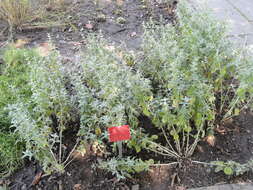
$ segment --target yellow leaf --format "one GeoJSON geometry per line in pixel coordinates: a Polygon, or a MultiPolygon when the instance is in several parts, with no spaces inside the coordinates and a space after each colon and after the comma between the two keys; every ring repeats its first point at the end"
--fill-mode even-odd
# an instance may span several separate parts
{"type": "Polygon", "coordinates": [[[210,146],[214,147],[215,143],[215,139],[214,135],[210,135],[208,136],[207,136],[206,140],[207,142],[210,146]]]}
{"type": "Polygon", "coordinates": [[[98,126],[95,130],[95,134],[97,135],[101,135],[102,132],[100,128],[98,126]]]}

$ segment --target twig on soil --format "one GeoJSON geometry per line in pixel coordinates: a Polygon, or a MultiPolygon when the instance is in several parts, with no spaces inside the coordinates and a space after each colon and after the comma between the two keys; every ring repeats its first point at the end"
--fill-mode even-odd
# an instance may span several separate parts
{"type": "Polygon", "coordinates": [[[58,24],[54,23],[56,24],[41,25],[26,25],[22,26],[21,31],[25,32],[24,31],[39,30],[47,29],[53,27],[57,27],[66,25],[64,24],[58,24]]]}
{"type": "Polygon", "coordinates": [[[149,166],[169,166],[177,164],[179,164],[179,162],[171,162],[171,163],[157,164],[152,164],[149,166]]]}
{"type": "Polygon", "coordinates": [[[124,28],[119,30],[118,30],[112,33],[112,35],[114,35],[121,32],[125,31],[126,30],[130,28],[124,28]]]}
{"type": "Polygon", "coordinates": [[[218,166],[220,165],[217,164],[209,163],[205,162],[197,161],[190,161],[193,163],[205,165],[218,166]]]}

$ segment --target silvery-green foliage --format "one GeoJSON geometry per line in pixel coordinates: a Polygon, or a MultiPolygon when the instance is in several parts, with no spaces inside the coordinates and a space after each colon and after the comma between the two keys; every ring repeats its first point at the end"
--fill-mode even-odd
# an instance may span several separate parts
{"type": "Polygon", "coordinates": [[[103,102],[99,102],[99,100],[95,98],[94,90],[93,90],[89,88],[84,84],[81,76],[79,76],[83,74],[76,74],[71,77],[71,78],[73,86],[74,86],[75,92],[74,100],[78,106],[78,113],[80,116],[80,128],[78,134],[78,135],[83,137],[87,140],[96,139],[95,128],[100,126],[101,125],[100,116],[101,118],[103,113],[102,113],[100,108],[100,104],[103,102]]]}
{"type": "Polygon", "coordinates": [[[253,161],[252,159],[247,162],[243,164],[233,161],[225,161],[227,162],[221,161],[215,161],[211,162],[215,167],[215,172],[219,172],[222,171],[227,175],[234,175],[239,176],[237,175],[242,175],[247,172],[252,171],[253,165],[253,161]]]}
{"type": "Polygon", "coordinates": [[[53,150],[54,144],[59,141],[59,137],[53,138],[51,136],[53,133],[51,128],[46,122],[50,123],[49,121],[41,123],[42,122],[36,120],[32,118],[31,114],[28,110],[26,105],[22,103],[18,103],[9,106],[9,115],[12,120],[12,126],[18,134],[22,141],[24,141],[26,146],[24,153],[24,157],[32,158],[33,157],[41,163],[45,171],[49,171],[49,167],[54,167],[58,164],[54,157],[51,153],[53,150]]]}
{"type": "Polygon", "coordinates": [[[104,133],[108,127],[126,124],[130,124],[132,129],[136,131],[138,123],[138,117],[146,108],[147,103],[152,95],[149,80],[145,79],[138,71],[133,71],[116,53],[109,45],[108,47],[104,41],[91,38],[89,41],[88,45],[82,60],[82,70],[81,83],[80,80],[76,84],[76,89],[80,95],[81,98],[83,93],[82,104],[86,108],[82,108],[83,113],[81,113],[82,118],[81,132],[84,128],[84,132],[87,128],[94,130],[99,127],[102,131],[104,133]],[[92,97],[92,98],[88,95],[89,98],[84,98],[87,91],[92,97]]]}
{"type": "Polygon", "coordinates": [[[146,161],[142,161],[141,159],[131,158],[132,157],[127,157],[125,158],[113,158],[109,160],[105,161],[101,161],[98,166],[99,168],[107,170],[111,172],[112,172],[112,174],[116,176],[118,180],[123,179],[124,179],[127,177],[131,177],[132,174],[137,173],[144,171],[149,171],[150,167],[150,165],[154,164],[154,160],[151,159],[146,161]]]}
{"type": "Polygon", "coordinates": [[[135,66],[139,69],[152,81],[153,86],[156,90],[153,101],[149,105],[149,111],[145,114],[151,117],[154,124],[163,130],[163,132],[167,139],[173,137],[174,143],[170,144],[170,140],[167,141],[171,150],[178,153],[169,156],[176,157],[187,157],[192,154],[200,137],[205,134],[204,127],[207,125],[212,128],[216,113],[223,114],[225,105],[229,102],[231,97],[226,95],[229,90],[231,90],[230,85],[225,85],[225,82],[232,81],[237,59],[237,52],[233,50],[231,43],[226,37],[226,27],[212,18],[212,16],[205,11],[194,10],[185,1],[179,3],[177,11],[177,25],[174,26],[170,24],[157,26],[153,23],[147,24],[145,28],[143,46],[143,61],[135,66]],[[216,111],[216,98],[220,99],[220,108],[216,111]],[[191,136],[195,138],[194,143],[189,144],[191,136]]]}
{"type": "Polygon", "coordinates": [[[65,80],[61,64],[58,60],[58,56],[52,53],[49,57],[45,58],[40,57],[33,60],[29,65],[31,67],[29,83],[31,87],[32,95],[30,101],[26,104],[22,103],[22,102],[15,104],[9,106],[9,114],[13,126],[20,137],[26,144],[26,149],[23,156],[31,158],[32,156],[41,163],[45,171],[49,173],[55,171],[62,172],[66,163],[64,160],[66,155],[63,154],[63,150],[62,143],[63,133],[67,126],[67,122],[69,121],[72,107],[71,100],[65,87],[65,80]]]}
{"type": "Polygon", "coordinates": [[[19,101],[26,102],[30,101],[31,93],[31,89],[28,83],[29,81],[29,75],[30,69],[27,63],[33,59],[34,57],[38,57],[37,53],[32,49],[15,48],[10,46],[11,47],[2,48],[0,51],[0,56],[3,60],[3,62],[0,66],[0,177],[6,176],[11,174],[23,164],[22,153],[24,146],[23,142],[15,142],[19,139],[17,134],[13,134],[12,129],[10,129],[11,124],[11,120],[8,116],[8,111],[4,108],[10,104],[13,104],[19,101]]]}
{"type": "Polygon", "coordinates": [[[53,114],[62,122],[67,119],[68,119],[72,104],[69,96],[65,86],[66,82],[66,79],[63,72],[63,67],[58,59],[58,55],[54,54],[49,55],[51,56],[41,59],[37,59],[35,63],[31,65],[32,69],[30,75],[30,84],[32,88],[32,98],[36,105],[34,109],[35,113],[41,114],[47,117],[53,114]]]}
{"type": "Polygon", "coordinates": [[[253,73],[253,59],[252,52],[253,52],[252,48],[246,48],[242,50],[244,51],[244,54],[241,56],[241,60],[237,63],[238,68],[237,69],[238,74],[237,77],[238,82],[239,80],[239,85],[237,91],[236,89],[237,94],[242,102],[246,103],[247,104],[243,106],[253,108],[253,73]]]}
{"type": "Polygon", "coordinates": [[[83,66],[84,78],[88,86],[96,90],[97,97],[105,101],[103,107],[109,108],[110,112],[108,112],[110,119],[106,117],[103,119],[105,124],[110,125],[119,125],[126,122],[126,116],[125,112],[136,114],[142,111],[141,107],[148,99],[151,94],[151,92],[148,80],[143,78],[138,71],[132,71],[131,68],[126,65],[115,52],[106,48],[106,44],[102,42],[96,41],[93,38],[90,42],[87,48],[86,54],[84,58],[83,66]],[[114,117],[111,116],[115,115],[115,120],[109,121],[114,117]]]}

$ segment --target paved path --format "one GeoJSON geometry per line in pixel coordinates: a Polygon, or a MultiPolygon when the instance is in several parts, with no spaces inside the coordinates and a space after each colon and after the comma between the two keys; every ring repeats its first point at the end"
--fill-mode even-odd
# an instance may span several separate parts
{"type": "Polygon", "coordinates": [[[187,189],[190,190],[253,190],[253,184],[229,184],[225,185],[221,185],[206,187],[191,189],[187,189]]]}
{"type": "MultiPolygon", "coordinates": [[[[228,22],[230,26],[229,36],[234,40],[240,45],[244,44],[253,46],[253,0],[189,0],[194,5],[203,4],[211,9],[214,16],[219,20],[228,22]]],[[[221,185],[206,187],[191,189],[188,190],[253,190],[253,184],[227,184],[225,185],[221,185]]]]}
{"type": "Polygon", "coordinates": [[[213,10],[213,12],[214,16],[220,20],[228,22],[230,26],[230,36],[240,44],[244,44],[246,40],[246,45],[253,45],[253,0],[189,0],[195,4],[197,3],[195,2],[202,4],[206,4],[209,8],[213,10]]]}

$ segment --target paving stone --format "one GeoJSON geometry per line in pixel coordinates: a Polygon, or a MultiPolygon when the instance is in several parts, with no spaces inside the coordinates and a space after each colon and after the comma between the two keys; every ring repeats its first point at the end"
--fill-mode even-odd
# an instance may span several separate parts
{"type": "Polygon", "coordinates": [[[244,16],[248,19],[246,20],[253,21],[253,0],[226,0],[229,2],[244,16]]]}
{"type": "Polygon", "coordinates": [[[228,184],[224,185],[220,185],[207,187],[196,188],[190,189],[187,190],[253,190],[253,184],[228,184]]]}
{"type": "Polygon", "coordinates": [[[228,2],[225,0],[207,0],[206,3],[206,4],[209,8],[213,10],[213,13],[216,18],[222,21],[228,22],[230,26],[230,35],[236,35],[249,34],[253,34],[253,25],[244,17],[228,2]]]}
{"type": "Polygon", "coordinates": [[[249,34],[251,35],[245,35],[233,36],[229,36],[229,38],[237,47],[252,46],[253,48],[253,34],[249,34]]]}

